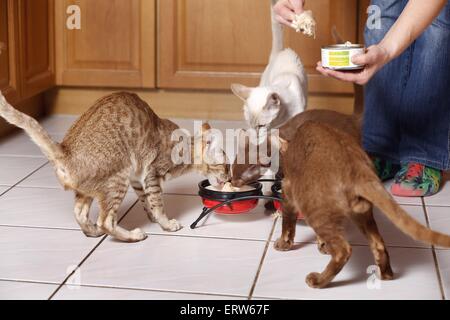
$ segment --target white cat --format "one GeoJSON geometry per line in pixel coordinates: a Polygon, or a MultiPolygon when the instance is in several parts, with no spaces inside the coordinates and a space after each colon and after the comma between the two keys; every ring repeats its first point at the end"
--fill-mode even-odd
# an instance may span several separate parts
{"type": "MultiPolygon", "coordinates": [[[[307,105],[307,76],[302,63],[298,55],[291,48],[284,49],[283,38],[283,27],[275,19],[275,14],[272,8],[272,35],[273,39],[272,48],[269,64],[266,68],[262,76],[259,87],[253,88],[238,84],[233,84],[231,88],[234,94],[244,101],[244,115],[247,122],[250,127],[256,129],[266,129],[277,128],[281,126],[295,115],[304,111],[307,105]]],[[[277,0],[272,0],[272,4],[276,4],[277,0]]]]}

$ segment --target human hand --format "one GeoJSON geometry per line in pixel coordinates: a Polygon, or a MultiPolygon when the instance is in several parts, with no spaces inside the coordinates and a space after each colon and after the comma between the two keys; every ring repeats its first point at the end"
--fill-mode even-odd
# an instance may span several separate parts
{"type": "Polygon", "coordinates": [[[383,45],[379,44],[368,48],[366,53],[354,56],[351,61],[355,64],[366,66],[362,70],[350,71],[338,71],[329,69],[322,66],[321,62],[318,62],[316,70],[325,76],[334,78],[343,81],[355,83],[359,85],[364,85],[369,82],[372,77],[386,64],[392,59],[387,49],[383,45]]]}
{"type": "Polygon", "coordinates": [[[285,25],[290,27],[295,15],[298,15],[304,12],[305,0],[279,0],[274,7],[275,17],[278,22],[285,25]]]}

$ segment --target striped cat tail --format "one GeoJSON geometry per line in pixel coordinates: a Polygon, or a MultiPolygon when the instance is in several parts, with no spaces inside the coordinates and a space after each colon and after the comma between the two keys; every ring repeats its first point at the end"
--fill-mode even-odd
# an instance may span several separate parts
{"type": "Polygon", "coordinates": [[[63,158],[63,152],[61,146],[55,142],[39,123],[31,117],[19,111],[9,104],[1,92],[0,93],[0,116],[4,118],[8,122],[24,130],[30,137],[35,144],[38,145],[41,150],[50,161],[54,161],[63,158]]]}

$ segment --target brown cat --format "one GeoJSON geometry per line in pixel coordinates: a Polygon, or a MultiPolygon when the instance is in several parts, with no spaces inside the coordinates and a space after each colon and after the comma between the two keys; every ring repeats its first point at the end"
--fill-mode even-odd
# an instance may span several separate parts
{"type": "Polygon", "coordinates": [[[348,220],[353,221],[367,238],[376,262],[380,269],[381,279],[388,280],[393,278],[388,254],[373,217],[372,206],[377,206],[401,231],[417,240],[445,247],[450,247],[450,237],[433,231],[422,225],[411,217],[400,207],[386,190],[377,175],[371,160],[360,146],[357,138],[333,126],[315,121],[307,121],[301,125],[288,145],[283,145],[284,154],[282,158],[284,176],[283,183],[283,193],[284,199],[283,212],[282,235],[275,243],[276,250],[290,250],[293,244],[298,211],[302,212],[308,225],[313,228],[318,237],[320,252],[331,255],[331,260],[323,273],[310,273],[305,280],[310,287],[322,288],[328,285],[347,262],[351,254],[351,247],[344,237],[344,223],[348,220]]]}
{"type": "MultiPolygon", "coordinates": [[[[329,110],[308,110],[295,116],[279,129],[279,137],[286,141],[290,141],[294,136],[300,126],[308,121],[316,121],[322,123],[329,124],[346,132],[353,136],[359,141],[361,141],[361,135],[362,117],[359,113],[354,115],[347,115],[337,112],[329,110]]],[[[259,163],[254,164],[250,164],[248,160],[249,149],[248,141],[245,141],[245,145],[241,145],[237,153],[241,152],[245,154],[245,163],[238,163],[236,158],[232,165],[232,182],[233,186],[239,187],[256,181],[264,175],[265,167],[259,163]]],[[[279,175],[283,170],[280,168],[279,175]]]]}
{"type": "Polygon", "coordinates": [[[204,124],[202,132],[202,143],[192,143],[190,157],[200,159],[199,164],[185,164],[175,165],[172,161],[171,155],[176,142],[171,141],[171,133],[179,127],[169,120],[160,119],[143,100],[133,93],[120,92],[109,95],[99,100],[85,113],[76,122],[68,132],[61,144],[54,142],[37,121],[13,108],[0,93],[0,115],[9,122],[23,129],[40,148],[54,166],[58,179],[65,189],[74,190],[76,196],[75,217],[84,233],[90,237],[97,237],[106,233],[120,240],[131,242],[145,240],[146,234],[139,229],[128,231],[117,225],[117,211],[125,196],[130,183],[137,193],[150,219],[160,224],[163,229],[169,231],[178,231],[181,227],[176,220],[171,220],[165,215],[163,205],[161,183],[165,178],[178,176],[194,169],[206,175],[215,177],[221,183],[229,180],[228,166],[224,164],[216,164],[217,154],[223,153],[215,144],[207,140],[206,132],[210,127],[204,124]],[[96,225],[89,220],[89,210],[93,199],[97,199],[100,206],[100,212],[96,225]]]}

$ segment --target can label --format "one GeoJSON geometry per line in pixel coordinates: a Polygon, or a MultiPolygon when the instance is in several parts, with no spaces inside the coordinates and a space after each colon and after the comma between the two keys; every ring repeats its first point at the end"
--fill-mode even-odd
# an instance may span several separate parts
{"type": "Polygon", "coordinates": [[[343,48],[338,49],[330,48],[322,48],[322,66],[326,68],[337,70],[345,70],[360,69],[364,66],[353,64],[352,59],[355,55],[364,53],[364,48],[347,48],[349,49],[343,48]]]}

